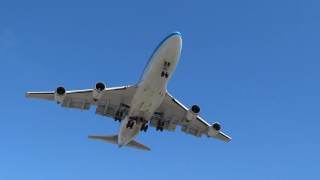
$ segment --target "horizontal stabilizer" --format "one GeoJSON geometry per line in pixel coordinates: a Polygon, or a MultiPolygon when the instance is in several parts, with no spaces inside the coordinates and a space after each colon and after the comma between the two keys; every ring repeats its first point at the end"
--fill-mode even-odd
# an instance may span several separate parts
{"type": "Polygon", "coordinates": [[[142,150],[148,151],[152,150],[150,148],[142,144],[137,142],[138,141],[133,140],[127,144],[127,146],[135,148],[142,150]]]}
{"type": "Polygon", "coordinates": [[[113,144],[118,144],[118,135],[113,135],[115,136],[89,136],[90,139],[92,139],[106,141],[113,144]]]}
{"type": "MultiPolygon", "coordinates": [[[[113,135],[115,136],[89,136],[90,139],[105,141],[113,144],[118,144],[118,135],[113,135]]],[[[146,151],[150,151],[151,149],[144,145],[134,140],[130,141],[126,146],[131,147],[142,150],[146,151]]]]}

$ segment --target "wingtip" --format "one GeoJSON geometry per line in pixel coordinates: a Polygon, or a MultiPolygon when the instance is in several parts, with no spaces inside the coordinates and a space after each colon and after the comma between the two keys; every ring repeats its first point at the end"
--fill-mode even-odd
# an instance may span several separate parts
{"type": "Polygon", "coordinates": [[[149,152],[151,151],[151,149],[147,147],[148,148],[143,149],[139,149],[147,152],[149,152]]]}
{"type": "Polygon", "coordinates": [[[145,150],[144,148],[145,151],[150,152],[152,150],[148,147],[147,146],[145,150]]]}
{"type": "Polygon", "coordinates": [[[232,138],[229,136],[225,134],[221,134],[224,136],[226,144],[227,143],[228,143],[232,141],[232,138]]]}

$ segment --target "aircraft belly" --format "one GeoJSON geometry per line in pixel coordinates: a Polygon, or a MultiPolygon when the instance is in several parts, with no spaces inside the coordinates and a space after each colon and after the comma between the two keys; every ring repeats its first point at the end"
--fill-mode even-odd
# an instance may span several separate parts
{"type": "Polygon", "coordinates": [[[181,48],[181,38],[178,36],[172,36],[172,37],[163,42],[159,48],[154,53],[150,60],[150,62],[145,70],[141,80],[139,84],[135,94],[132,99],[130,106],[130,110],[128,115],[122,122],[118,140],[120,145],[125,145],[127,144],[138,135],[142,126],[146,122],[140,121],[135,121],[133,128],[127,128],[126,126],[129,121],[129,117],[138,117],[148,121],[151,119],[155,111],[161,104],[165,96],[166,92],[167,84],[170,79],[172,74],[174,71],[179,60],[181,48]]]}
{"type": "Polygon", "coordinates": [[[118,144],[122,146],[122,145],[126,145],[135,137],[139,134],[141,126],[141,124],[139,121],[132,129],[130,128],[126,128],[126,124],[128,123],[128,117],[127,117],[122,121],[121,126],[118,140],[118,144]]]}
{"type": "Polygon", "coordinates": [[[140,86],[136,94],[133,99],[131,107],[132,107],[131,117],[132,116],[143,116],[146,120],[150,119],[156,109],[159,107],[163,100],[164,96],[164,92],[165,92],[162,87],[157,88],[156,86],[152,87],[153,86],[142,86],[141,88],[140,86]]]}

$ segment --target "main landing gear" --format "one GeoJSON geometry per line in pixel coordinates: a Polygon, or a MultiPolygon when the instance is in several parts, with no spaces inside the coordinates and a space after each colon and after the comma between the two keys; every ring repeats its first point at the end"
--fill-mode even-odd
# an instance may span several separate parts
{"type": "Polygon", "coordinates": [[[135,124],[135,121],[133,120],[129,120],[127,123],[126,128],[128,128],[132,129],[135,124]]]}
{"type": "Polygon", "coordinates": [[[156,131],[158,131],[162,132],[164,129],[164,127],[165,123],[160,121],[159,120],[157,127],[156,126],[156,131]]]}
{"type": "Polygon", "coordinates": [[[117,111],[115,116],[114,120],[117,121],[121,122],[123,115],[124,115],[123,112],[119,111],[117,111]]]}
{"type": "Polygon", "coordinates": [[[144,123],[141,128],[140,130],[146,132],[147,132],[148,128],[148,127],[147,123],[144,123]]]}
{"type": "Polygon", "coordinates": [[[147,132],[148,126],[148,120],[147,122],[144,118],[134,117],[130,117],[129,120],[126,125],[126,128],[128,128],[132,129],[137,122],[142,122],[142,127],[141,125],[140,131],[142,131],[147,132]]]}

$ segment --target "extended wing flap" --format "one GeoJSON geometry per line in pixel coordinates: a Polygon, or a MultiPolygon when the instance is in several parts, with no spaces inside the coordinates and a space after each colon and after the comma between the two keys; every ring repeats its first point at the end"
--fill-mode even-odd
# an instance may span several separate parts
{"type": "Polygon", "coordinates": [[[220,132],[215,135],[211,137],[221,140],[225,142],[229,142],[233,139],[231,137],[222,132],[220,132]]]}

